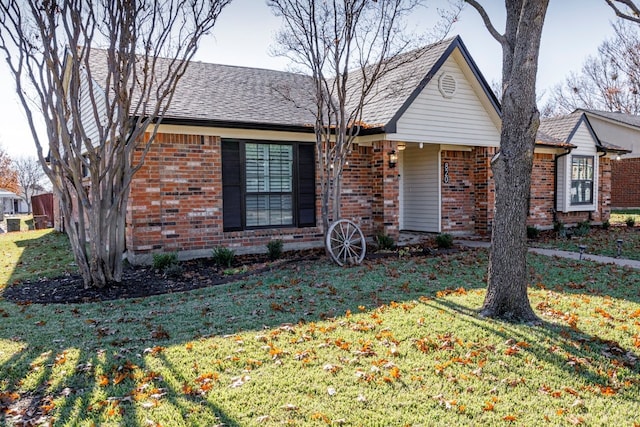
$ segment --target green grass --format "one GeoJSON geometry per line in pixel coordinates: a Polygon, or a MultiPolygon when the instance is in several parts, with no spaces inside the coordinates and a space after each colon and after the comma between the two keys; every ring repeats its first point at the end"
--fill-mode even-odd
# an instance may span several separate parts
{"type": "MultiPolygon", "coordinates": [[[[225,425],[229,426],[408,425],[632,425],[639,422],[640,377],[637,358],[640,336],[639,272],[627,269],[537,256],[530,256],[531,303],[545,323],[537,328],[478,318],[474,313],[483,301],[487,258],[485,251],[472,251],[440,258],[409,258],[343,268],[321,261],[293,266],[235,283],[184,293],[103,303],[63,305],[17,305],[0,300],[0,409],[27,398],[56,425],[119,425],[136,426],[225,425]]],[[[4,413],[10,425],[14,413],[4,413]]]]}
{"type": "Polygon", "coordinates": [[[626,218],[632,217],[635,219],[635,223],[640,226],[640,209],[625,209],[621,210],[616,210],[611,212],[610,219],[611,224],[625,224],[626,218]]]}
{"type": "Polygon", "coordinates": [[[592,227],[588,235],[579,237],[575,236],[569,239],[565,238],[559,238],[536,241],[531,241],[530,244],[537,247],[550,248],[574,252],[579,252],[579,246],[582,245],[586,246],[585,252],[591,254],[613,257],[617,256],[618,247],[617,240],[622,240],[621,257],[628,259],[640,260],[640,227],[629,228],[625,226],[616,226],[603,231],[597,227],[592,227]]]}
{"type": "Polygon", "coordinates": [[[60,275],[67,271],[73,271],[73,257],[71,253],[67,236],[61,233],[56,232],[51,229],[17,232],[0,234],[0,290],[2,290],[6,285],[27,279],[36,279],[42,277],[51,277],[60,275]]]}

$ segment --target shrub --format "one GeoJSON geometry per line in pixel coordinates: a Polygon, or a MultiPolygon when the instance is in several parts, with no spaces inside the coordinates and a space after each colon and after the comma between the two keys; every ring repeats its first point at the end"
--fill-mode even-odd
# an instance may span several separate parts
{"type": "Polygon", "coordinates": [[[153,269],[160,270],[164,271],[177,264],[178,261],[176,253],[159,253],[157,254],[153,254],[153,269]]]}
{"type": "Polygon", "coordinates": [[[281,257],[282,256],[283,248],[283,241],[279,239],[275,239],[277,240],[271,240],[267,245],[268,256],[270,260],[275,260],[281,257]]]}
{"type": "Polygon", "coordinates": [[[388,250],[393,249],[395,244],[394,240],[391,236],[383,234],[384,233],[379,233],[376,237],[376,239],[379,249],[388,250]]]}
{"type": "Polygon", "coordinates": [[[212,253],[213,261],[220,267],[231,267],[235,256],[235,252],[229,248],[221,247],[217,247],[213,249],[213,255],[212,253]]]}
{"type": "Polygon", "coordinates": [[[610,228],[610,221],[608,220],[604,220],[606,221],[603,221],[601,225],[602,229],[606,230],[610,228]]]}
{"type": "Polygon", "coordinates": [[[436,243],[439,248],[448,249],[452,247],[453,245],[453,236],[447,233],[443,233],[436,236],[436,243]]]}
{"type": "Polygon", "coordinates": [[[561,221],[554,221],[553,226],[554,233],[555,231],[559,237],[567,237],[566,229],[565,224],[561,221]]]}
{"type": "Polygon", "coordinates": [[[635,225],[635,218],[631,216],[630,216],[626,218],[625,222],[628,227],[634,227],[635,225]]]}
{"type": "Polygon", "coordinates": [[[177,277],[181,276],[183,271],[182,266],[178,263],[174,263],[176,264],[171,264],[164,269],[164,272],[166,276],[171,277],[177,277]]]}
{"type": "Polygon", "coordinates": [[[579,222],[576,226],[574,233],[577,236],[587,236],[589,233],[591,225],[589,221],[587,220],[585,221],[579,222]]]}
{"type": "Polygon", "coordinates": [[[531,239],[535,239],[539,237],[540,231],[536,226],[527,226],[527,238],[531,239]]]}

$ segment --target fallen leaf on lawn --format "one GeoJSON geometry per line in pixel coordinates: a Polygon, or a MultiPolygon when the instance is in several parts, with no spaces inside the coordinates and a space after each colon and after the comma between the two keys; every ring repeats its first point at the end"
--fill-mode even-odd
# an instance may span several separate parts
{"type": "Polygon", "coordinates": [[[329,396],[334,396],[337,392],[335,388],[333,387],[328,387],[327,392],[329,396]]]}
{"type": "Polygon", "coordinates": [[[248,375],[241,375],[243,376],[235,377],[231,378],[232,382],[230,386],[231,388],[235,388],[240,387],[250,380],[250,376],[248,375]]]}
{"type": "Polygon", "coordinates": [[[292,404],[288,403],[288,404],[282,406],[282,409],[289,411],[295,411],[299,409],[297,405],[292,404]]]}

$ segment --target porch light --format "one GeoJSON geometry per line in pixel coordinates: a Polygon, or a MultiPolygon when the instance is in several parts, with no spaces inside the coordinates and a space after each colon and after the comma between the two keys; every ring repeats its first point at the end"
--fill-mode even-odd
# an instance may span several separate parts
{"type": "Polygon", "coordinates": [[[397,154],[396,154],[395,150],[392,150],[389,154],[389,160],[388,162],[389,168],[395,168],[397,164],[398,158],[397,154]]]}
{"type": "Polygon", "coordinates": [[[398,149],[398,151],[404,151],[406,148],[406,143],[402,142],[399,142],[397,147],[398,149]]]}
{"type": "Polygon", "coordinates": [[[621,156],[618,154],[615,158],[615,160],[619,161],[620,159],[621,161],[621,156]]]}

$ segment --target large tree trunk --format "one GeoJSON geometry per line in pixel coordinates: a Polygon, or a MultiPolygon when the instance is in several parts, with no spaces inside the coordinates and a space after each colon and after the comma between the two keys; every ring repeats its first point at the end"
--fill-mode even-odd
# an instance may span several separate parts
{"type": "MultiPolygon", "coordinates": [[[[527,294],[528,273],[526,259],[527,252],[526,237],[526,225],[536,133],[539,126],[539,113],[537,109],[535,89],[541,33],[549,0],[507,0],[505,4],[507,11],[506,32],[501,37],[489,23],[485,13],[483,17],[493,35],[501,42],[503,50],[503,73],[502,124],[500,150],[492,162],[496,191],[495,213],[492,231],[492,243],[489,262],[487,295],[480,312],[483,316],[500,318],[515,322],[537,322],[538,318],[532,310],[527,294]]],[[[477,3],[469,1],[478,9],[477,3]]],[[[479,8],[481,15],[485,11],[479,8]]]]}

